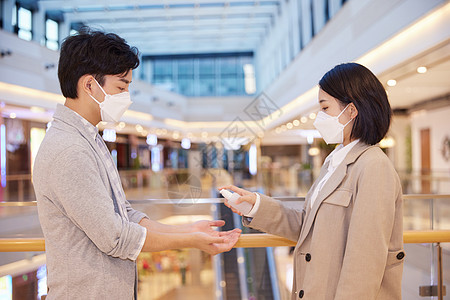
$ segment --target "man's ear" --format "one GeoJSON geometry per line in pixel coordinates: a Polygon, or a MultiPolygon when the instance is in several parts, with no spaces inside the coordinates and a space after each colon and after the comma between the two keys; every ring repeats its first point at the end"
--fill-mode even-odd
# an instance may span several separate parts
{"type": "Polygon", "coordinates": [[[93,93],[92,87],[94,82],[94,77],[91,75],[87,74],[82,76],[81,76],[79,80],[79,85],[82,91],[86,92],[88,94],[92,95],[93,93]]]}

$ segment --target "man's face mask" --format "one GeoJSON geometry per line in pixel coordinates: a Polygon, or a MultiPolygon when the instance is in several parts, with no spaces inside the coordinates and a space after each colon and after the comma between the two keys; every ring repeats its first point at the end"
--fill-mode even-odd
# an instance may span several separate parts
{"type": "Polygon", "coordinates": [[[93,96],[89,94],[92,99],[99,104],[101,112],[101,120],[105,122],[118,122],[124,113],[132,103],[129,92],[122,92],[117,94],[111,95],[107,94],[100,85],[94,78],[94,80],[100,88],[105,95],[105,98],[103,102],[97,101],[93,96]]]}

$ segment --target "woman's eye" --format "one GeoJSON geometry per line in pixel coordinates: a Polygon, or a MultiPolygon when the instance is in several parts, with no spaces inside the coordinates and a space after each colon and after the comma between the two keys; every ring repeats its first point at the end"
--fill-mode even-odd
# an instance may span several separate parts
{"type": "Polygon", "coordinates": [[[322,111],[326,111],[328,108],[329,107],[324,107],[323,106],[322,111]]]}
{"type": "Polygon", "coordinates": [[[124,88],[119,87],[120,92],[121,91],[124,91],[126,89],[124,88]]]}

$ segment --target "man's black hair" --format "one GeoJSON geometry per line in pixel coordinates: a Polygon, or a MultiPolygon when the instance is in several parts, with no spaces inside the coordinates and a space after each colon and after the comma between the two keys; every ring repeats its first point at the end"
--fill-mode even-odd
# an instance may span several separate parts
{"type": "Polygon", "coordinates": [[[121,75],[126,76],[130,70],[137,68],[139,65],[139,53],[136,47],[130,47],[124,39],[115,34],[92,30],[88,27],[82,27],[78,34],[67,37],[62,44],[60,54],[58,69],[58,76],[62,93],[66,98],[78,98],[77,85],[81,76],[88,74],[93,75],[99,84],[103,86],[105,75],[121,75]]]}

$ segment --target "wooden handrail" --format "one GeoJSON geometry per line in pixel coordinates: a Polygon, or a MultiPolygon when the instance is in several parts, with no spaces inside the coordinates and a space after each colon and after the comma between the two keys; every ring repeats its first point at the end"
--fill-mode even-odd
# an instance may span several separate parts
{"type": "MultiPolygon", "coordinates": [[[[234,248],[251,248],[266,247],[289,246],[295,246],[296,242],[275,235],[260,233],[262,234],[242,234],[234,248]]],[[[29,239],[18,238],[14,239],[0,239],[0,252],[36,252],[45,251],[45,244],[44,239],[29,239]]],[[[422,231],[404,231],[404,243],[446,243],[450,242],[450,230],[426,230],[422,231]]]]}
{"type": "MultiPolygon", "coordinates": [[[[192,204],[194,199],[188,198],[182,199],[155,199],[133,200],[129,200],[132,205],[135,202],[140,202],[140,204],[150,203],[157,204],[168,204],[181,203],[184,201],[188,204],[192,204]]],[[[403,197],[404,200],[413,200],[420,199],[424,200],[427,199],[450,199],[450,194],[404,194],[403,197]]],[[[0,200],[0,207],[5,206],[37,206],[37,201],[13,201],[1,202],[0,200]]],[[[225,198],[196,198],[194,203],[222,203],[225,198]]],[[[304,197],[288,197],[273,197],[274,199],[282,201],[304,201],[304,197]]]]}

